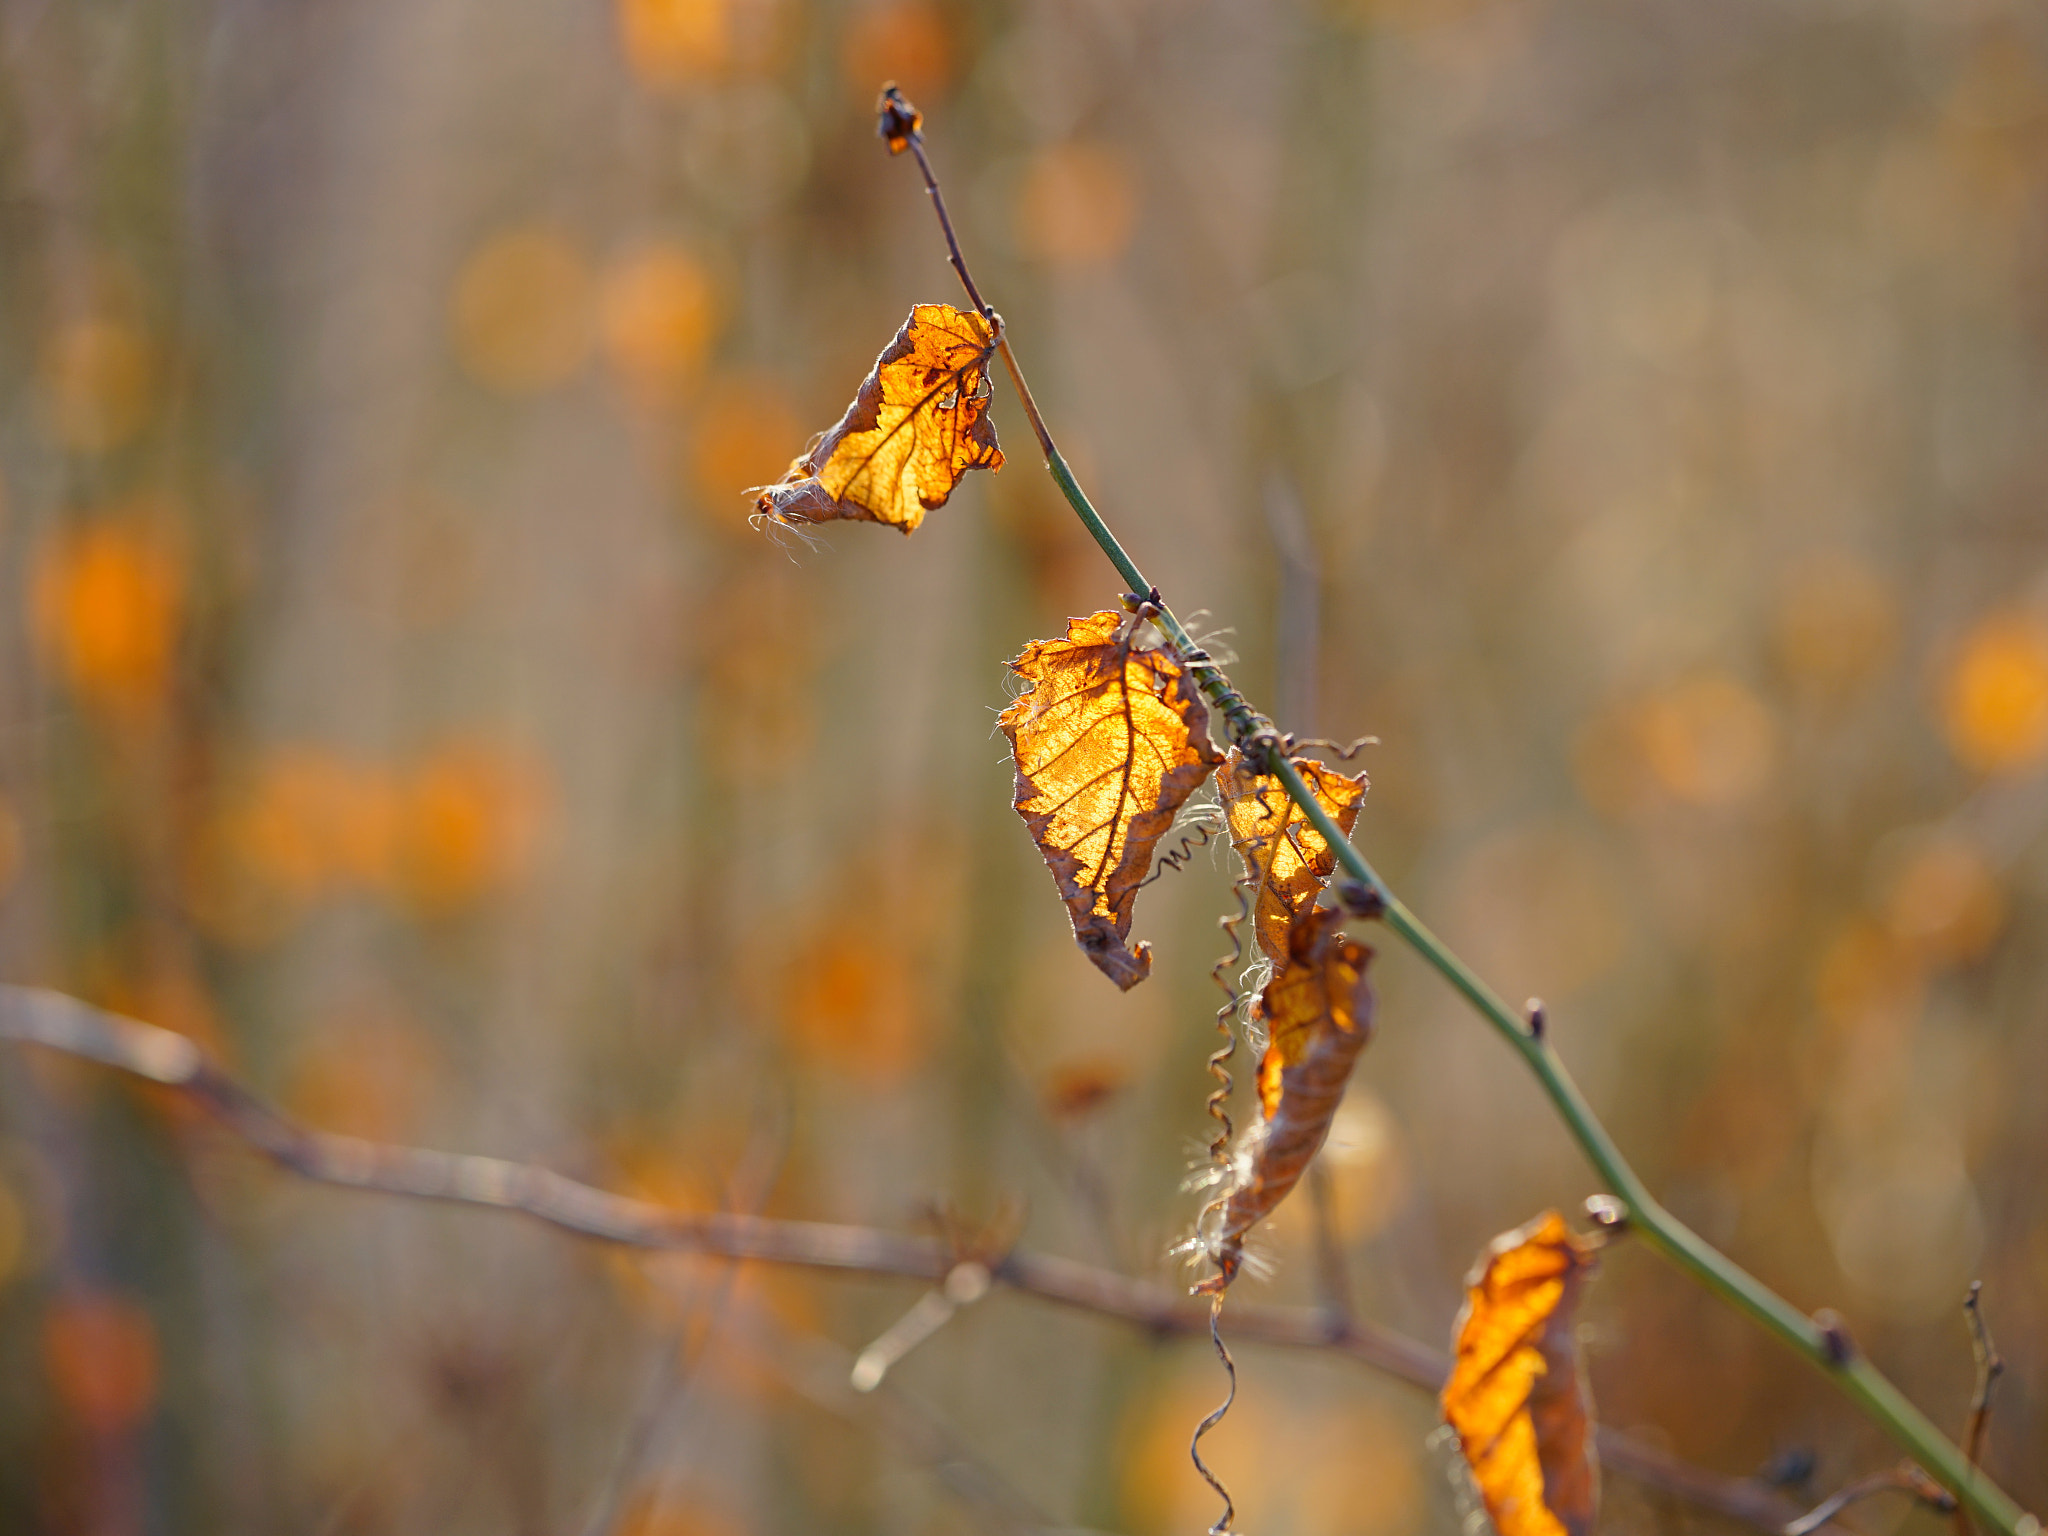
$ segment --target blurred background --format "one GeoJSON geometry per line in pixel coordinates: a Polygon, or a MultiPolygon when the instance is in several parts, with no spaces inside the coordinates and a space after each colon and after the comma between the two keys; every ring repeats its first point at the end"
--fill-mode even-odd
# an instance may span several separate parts
{"type": "MultiPolygon", "coordinates": [[[[1189,1227],[1227,868],[1205,854],[1140,898],[1155,976],[1125,997],[1088,965],[1009,802],[1003,660],[1119,591],[1046,478],[1001,376],[994,413],[1011,457],[905,539],[859,526],[786,550],[747,526],[748,497],[838,412],[914,301],[958,299],[914,169],[876,143],[871,103],[886,77],[916,98],[968,252],[1081,479],[1179,611],[1205,609],[1247,692],[1300,734],[1379,736],[1357,839],[1397,887],[1507,995],[1547,998],[1555,1038],[1622,1144],[1675,1209],[1802,1308],[1829,1304],[1935,1419],[1959,1431],[1973,1373],[1959,1301],[1975,1276],[2007,1360],[1987,1462],[2026,1503],[2048,1494],[2048,23],[2024,4],[1280,0],[3,0],[0,22],[0,969],[183,1031],[319,1127],[521,1159],[678,1204],[927,1230],[1020,1217],[1026,1244],[1174,1284],[1167,1247],[1189,1227]]],[[[614,1254],[518,1221],[304,1186],[109,1073],[0,1049],[0,1529],[30,1533],[955,1532],[1045,1526],[1187,1534],[1215,1517],[1183,1448],[1222,1385],[1208,1353],[998,1292],[857,1400],[844,1373],[916,1287],[614,1254]]],[[[1384,953],[1381,1022],[1327,1152],[1331,1214],[1360,1312],[1442,1348],[1480,1246],[1593,1183],[1513,1057],[1407,954],[1384,953]]],[[[1618,1247],[1584,1314],[1601,1415],[1725,1473],[1810,1457],[1820,1493],[1893,1457],[1813,1373],[1645,1252],[1618,1247]]],[[[1460,1525],[1429,1399],[1343,1362],[1244,1347],[1240,1405],[1211,1444],[1252,1531],[1415,1536],[1460,1525]]],[[[1243,1299],[1314,1301],[1313,1205],[1304,1191],[1264,1238],[1276,1272],[1243,1299]]],[[[1712,1522],[1611,1478],[1607,1529],[1674,1531],[1712,1522]]],[[[1864,1530],[1933,1529],[1894,1501],[1863,1508],[1864,1530]]]]}

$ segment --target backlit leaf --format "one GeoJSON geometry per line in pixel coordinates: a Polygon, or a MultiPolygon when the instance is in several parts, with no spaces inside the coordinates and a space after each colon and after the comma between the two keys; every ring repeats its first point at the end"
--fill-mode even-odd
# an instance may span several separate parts
{"type": "Polygon", "coordinates": [[[781,483],[765,488],[756,503],[758,512],[773,521],[793,525],[840,519],[882,522],[910,534],[928,511],[944,504],[967,469],[1000,467],[1004,459],[986,412],[991,390],[986,364],[994,346],[994,330],[982,316],[940,304],[918,305],[863,382],[841,420],[790,466],[781,483]]]}
{"type": "Polygon", "coordinates": [[[1262,993],[1256,1008],[1269,1033],[1257,1080],[1260,1114],[1234,1153],[1235,1170],[1216,1249],[1220,1283],[1227,1284],[1239,1265],[1244,1239],[1295,1187],[1327,1136],[1356,1058],[1371,1035],[1375,998],[1366,974],[1372,951],[1336,930],[1343,914],[1333,909],[1310,909],[1290,931],[1287,955],[1262,993]]]}
{"type": "Polygon", "coordinates": [[[1499,1536],[1588,1536],[1594,1525],[1598,1501],[1598,1468],[1593,1439],[1594,1416],[1573,1330],[1573,1315],[1580,1286],[1595,1264],[1596,1245],[1572,1232],[1555,1211],[1493,1241],[1482,1264],[1468,1280],[1468,1300],[1457,1329],[1455,1365],[1440,1399],[1499,1536]]]}
{"type": "Polygon", "coordinates": [[[1017,763],[1015,805],[1041,850],[1072,916],[1076,940],[1097,966],[1126,990],[1145,978],[1150,968],[1149,945],[1126,946],[1136,890],[1147,877],[1155,846],[1205,774],[1222,760],[1208,738],[1207,711],[1192,680],[1171,653],[1141,644],[1136,620],[1112,610],[1069,621],[1067,639],[1033,642],[1011,667],[1033,685],[999,717],[1017,763]]]}
{"type": "MultiPolygon", "coordinates": [[[[1246,880],[1254,882],[1254,932],[1260,948],[1277,966],[1287,960],[1289,931],[1300,912],[1312,905],[1335,869],[1335,853],[1274,776],[1254,772],[1237,749],[1215,775],[1232,844],[1243,860],[1246,880]]],[[[1326,811],[1348,835],[1368,786],[1365,774],[1349,777],[1308,759],[1293,758],[1294,765],[1326,811]]]]}

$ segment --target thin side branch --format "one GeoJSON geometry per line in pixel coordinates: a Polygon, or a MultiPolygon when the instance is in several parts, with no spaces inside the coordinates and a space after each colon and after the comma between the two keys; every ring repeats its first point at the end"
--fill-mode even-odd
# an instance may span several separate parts
{"type": "MultiPolygon", "coordinates": [[[[1963,1452],[1974,1477],[1981,1460],[1983,1444],[1988,1425],[1994,1386],[2005,1365],[1993,1342],[1981,1309],[1982,1281],[1972,1280],[1964,1304],[1965,1317],[1970,1331],[1973,1358],[1976,1370],[1975,1383],[1962,1442],[1963,1452]]],[[[1955,1515],[1955,1525],[1958,1536],[1974,1536],[1967,1509],[1959,1506],[1955,1515]]]]}
{"type": "MultiPolygon", "coordinates": [[[[208,1110],[227,1130],[276,1164],[309,1181],[369,1192],[518,1212],[580,1237],[641,1249],[688,1252],[844,1273],[895,1276],[942,1284],[962,1257],[941,1241],[867,1228],[724,1213],[683,1212],[597,1188],[535,1165],[372,1142],[305,1128],[227,1074],[183,1035],[98,1009],[65,993],[0,984],[0,1039],[37,1044],[169,1088],[208,1110]]],[[[989,1264],[990,1278],[1014,1291],[1171,1337],[1206,1335],[1211,1313],[1171,1290],[1053,1255],[1011,1250],[989,1264]]],[[[1233,1308],[1232,1335],[1242,1342],[1333,1352],[1433,1394],[1442,1386],[1449,1364],[1438,1351],[1356,1318],[1336,1322],[1319,1310],[1246,1305],[1233,1308]]],[[[1607,1468],[1766,1532],[1780,1532],[1798,1510],[1766,1485],[1702,1470],[1629,1435],[1601,1428],[1599,1453],[1607,1468]]]]}
{"type": "Polygon", "coordinates": [[[1907,1463],[1863,1478],[1846,1485],[1805,1515],[1785,1525],[1782,1536],[1810,1536],[1856,1501],[1885,1492],[1906,1492],[1936,1509],[1945,1512],[1958,1508],[1956,1499],[1917,1466],[1907,1463]]]}

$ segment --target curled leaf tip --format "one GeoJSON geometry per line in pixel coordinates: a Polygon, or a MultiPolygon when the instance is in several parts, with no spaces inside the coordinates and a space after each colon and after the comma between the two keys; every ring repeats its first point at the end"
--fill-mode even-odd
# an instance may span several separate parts
{"type": "Polygon", "coordinates": [[[1067,638],[1033,642],[1011,666],[1033,685],[998,718],[1016,760],[1015,806],[1045,859],[1071,915],[1076,942],[1095,965],[1126,991],[1146,978],[1152,964],[1148,944],[1128,944],[1134,896],[1149,874],[1154,849],[1187,799],[1221,758],[1209,740],[1207,711],[1193,682],[1171,652],[1142,645],[1139,626],[1121,612],[1109,610],[1069,621],[1067,638]]]}
{"type": "Polygon", "coordinates": [[[926,512],[944,505],[968,469],[1000,469],[1004,459],[987,409],[992,390],[986,364],[996,342],[993,327],[982,315],[941,304],[918,304],[864,380],[842,418],[791,464],[782,481],[762,489],[755,503],[757,518],[787,527],[840,519],[887,524],[908,535],[920,525],[926,512]]]}
{"type": "Polygon", "coordinates": [[[920,132],[922,116],[916,106],[905,97],[894,81],[884,84],[877,104],[878,135],[886,140],[892,155],[901,153],[920,132]]]}
{"type": "Polygon", "coordinates": [[[1310,908],[1290,927],[1284,957],[1255,1006],[1269,1034],[1256,1082],[1261,1117],[1248,1128],[1235,1158],[1235,1171],[1214,1250],[1221,1289],[1241,1265],[1245,1239],[1294,1189],[1326,1139],[1354,1065],[1373,1029],[1374,997],[1367,973],[1372,951],[1336,929],[1343,916],[1338,910],[1310,908]]]}

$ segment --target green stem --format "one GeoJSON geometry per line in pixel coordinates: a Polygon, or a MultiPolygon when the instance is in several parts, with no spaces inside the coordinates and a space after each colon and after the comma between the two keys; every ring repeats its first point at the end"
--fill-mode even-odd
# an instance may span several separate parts
{"type": "Polygon", "coordinates": [[[2007,1536],[2041,1536],[2041,1523],[1992,1484],[1839,1330],[1822,1327],[1755,1279],[1661,1206],[1621,1153],[1540,1029],[1520,1017],[1398,899],[1310,791],[1269,720],[1252,709],[1161,600],[1081,488],[1055,445],[996,317],[972,281],[919,136],[911,140],[958,275],[976,309],[996,327],[996,343],[1027,411],[1050,472],[1069,504],[1138,599],[1155,606],[1159,625],[1208,699],[1222,711],[1232,740],[1253,763],[1275,774],[1354,880],[1376,897],[1382,919],[1520,1053],[1609,1191],[1625,1203],[1632,1226],[1671,1260],[1814,1364],[1891,1437],[1970,1509],[2007,1536]]]}
{"type": "MultiPolygon", "coordinates": [[[[1601,1123],[1547,1038],[1523,1019],[1401,902],[1315,797],[1292,761],[1266,744],[1267,765],[1335,853],[1345,872],[1377,897],[1382,919],[1520,1053],[1607,1189],[1625,1203],[1631,1225],[1668,1258],[1819,1368],[1900,1446],[1977,1514],[2007,1536],[2039,1536],[2040,1523],[1979,1473],[1957,1447],[1841,1334],[1824,1328],[1751,1276],[1658,1203],[1601,1123]]],[[[1079,486],[1057,449],[1048,447],[1047,467],[1073,509],[1133,592],[1143,596],[1152,591],[1137,566],[1079,486]]],[[[1189,666],[1206,696],[1225,709],[1234,742],[1250,754],[1260,747],[1257,728],[1265,724],[1213,663],[1198,660],[1189,666]]],[[[1183,656],[1198,650],[1178,619],[1160,602],[1159,625],[1183,656]]]]}

